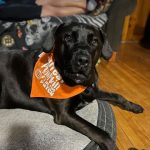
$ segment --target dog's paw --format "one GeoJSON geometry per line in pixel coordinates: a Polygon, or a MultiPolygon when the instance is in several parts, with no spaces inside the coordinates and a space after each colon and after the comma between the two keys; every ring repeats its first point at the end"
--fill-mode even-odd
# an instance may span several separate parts
{"type": "Polygon", "coordinates": [[[128,102],[126,107],[128,111],[130,111],[134,113],[142,113],[144,110],[145,109],[141,106],[137,104],[130,102],[128,102]]]}
{"type": "Polygon", "coordinates": [[[132,112],[137,113],[142,113],[144,110],[145,109],[141,106],[137,104],[134,104],[134,106],[132,110],[132,112]]]}

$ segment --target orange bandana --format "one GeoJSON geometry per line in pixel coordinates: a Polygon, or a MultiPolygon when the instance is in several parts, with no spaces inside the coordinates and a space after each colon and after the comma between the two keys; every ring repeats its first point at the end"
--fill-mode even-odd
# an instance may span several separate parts
{"type": "Polygon", "coordinates": [[[80,85],[73,86],[73,87],[66,85],[62,79],[62,78],[56,69],[54,65],[54,60],[53,53],[48,54],[43,52],[39,57],[40,57],[36,63],[34,69],[32,80],[32,87],[30,97],[41,97],[59,99],[64,99],[72,97],[79,94],[85,90],[87,88],[80,85]]]}

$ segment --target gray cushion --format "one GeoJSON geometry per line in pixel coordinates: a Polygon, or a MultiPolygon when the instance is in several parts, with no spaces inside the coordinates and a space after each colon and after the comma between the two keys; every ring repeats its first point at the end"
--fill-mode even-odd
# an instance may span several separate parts
{"type": "MultiPolygon", "coordinates": [[[[88,145],[90,141],[87,137],[67,127],[60,125],[55,124],[51,115],[38,112],[31,111],[20,109],[0,109],[0,148],[2,150],[84,150],[82,149],[90,150],[90,149],[94,150],[93,147],[98,147],[93,141],[88,145]]],[[[90,104],[78,112],[78,114],[87,120],[95,125],[98,123],[98,126],[108,132],[115,141],[116,134],[115,121],[113,113],[111,109],[110,105],[104,102],[98,102],[98,106],[95,100],[92,104],[90,104]],[[96,121],[98,117],[98,122],[96,121]]]]}

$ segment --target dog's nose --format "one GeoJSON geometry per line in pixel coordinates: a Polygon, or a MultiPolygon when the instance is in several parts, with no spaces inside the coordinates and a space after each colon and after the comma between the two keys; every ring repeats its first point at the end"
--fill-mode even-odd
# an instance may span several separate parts
{"type": "Polygon", "coordinates": [[[78,58],[77,62],[79,66],[84,66],[84,67],[88,66],[88,63],[89,61],[87,57],[83,55],[80,55],[78,58]]]}

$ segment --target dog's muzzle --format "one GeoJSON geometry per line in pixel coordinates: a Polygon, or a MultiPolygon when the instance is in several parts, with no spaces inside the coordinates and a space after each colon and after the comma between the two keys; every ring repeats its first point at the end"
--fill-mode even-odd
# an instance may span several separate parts
{"type": "Polygon", "coordinates": [[[66,70],[65,75],[66,76],[74,82],[74,83],[79,84],[84,84],[84,82],[88,80],[90,77],[91,72],[92,68],[92,60],[91,56],[87,50],[76,50],[78,51],[74,51],[72,56],[70,60],[70,64],[71,66],[70,70],[66,70]]]}
{"type": "Polygon", "coordinates": [[[89,71],[90,71],[91,63],[91,55],[85,50],[79,50],[75,52],[74,52],[72,60],[72,65],[74,73],[75,72],[84,73],[82,74],[88,75],[89,71]]]}

